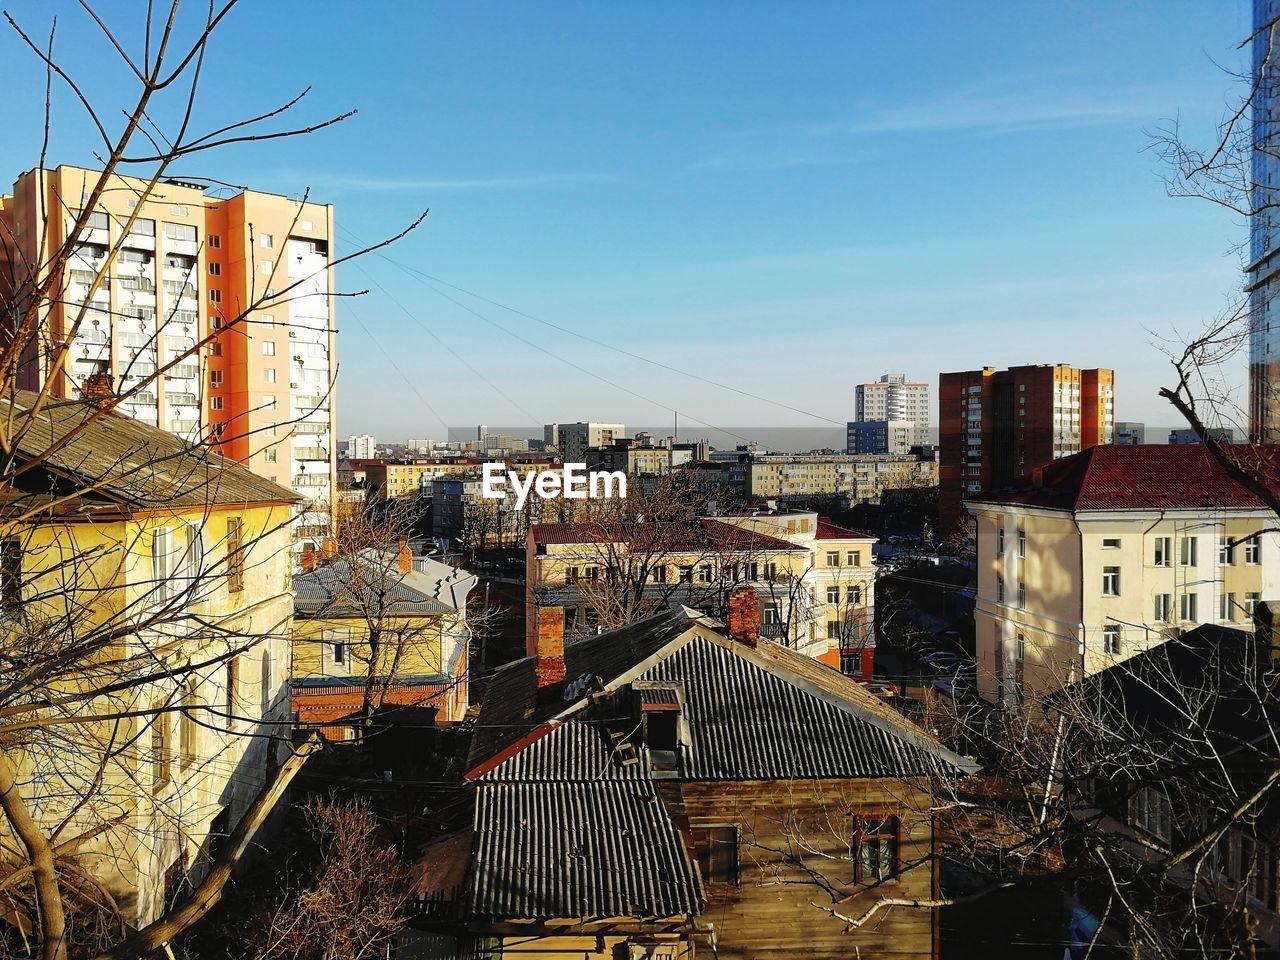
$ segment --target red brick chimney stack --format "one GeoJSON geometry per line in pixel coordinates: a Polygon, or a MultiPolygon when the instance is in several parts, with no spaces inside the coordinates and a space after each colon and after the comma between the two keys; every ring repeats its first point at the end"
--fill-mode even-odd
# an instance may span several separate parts
{"type": "Polygon", "coordinates": [[[535,681],[539,693],[563,686],[566,676],[566,669],[564,657],[564,609],[560,607],[540,607],[537,612],[537,629],[535,655],[535,681]]]}
{"type": "Polygon", "coordinates": [[[408,573],[412,571],[413,567],[413,556],[406,538],[399,539],[398,561],[398,565],[401,572],[408,573]]]}
{"type": "Polygon", "coordinates": [[[314,545],[308,542],[303,544],[301,558],[301,566],[304,571],[316,570],[317,560],[316,551],[314,545]]]}
{"type": "Polygon", "coordinates": [[[761,607],[760,600],[753,587],[744,586],[731,589],[727,599],[727,628],[730,639],[754,646],[759,640],[761,620],[761,607]]]}

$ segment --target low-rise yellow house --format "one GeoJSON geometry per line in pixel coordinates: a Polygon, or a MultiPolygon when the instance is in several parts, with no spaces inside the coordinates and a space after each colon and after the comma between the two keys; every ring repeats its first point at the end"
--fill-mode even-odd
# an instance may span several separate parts
{"type": "MultiPolygon", "coordinates": [[[[978,692],[985,700],[1011,702],[1038,696],[1091,675],[1201,623],[1218,623],[1250,629],[1254,605],[1280,588],[1280,542],[1275,516],[1255,495],[1226,473],[1203,446],[1099,446],[1040,467],[1016,486],[976,497],[965,503],[977,529],[978,574],[975,622],[978,692]]],[[[1277,447],[1227,447],[1247,470],[1280,489],[1271,467],[1277,447]]]]}
{"type": "MultiPolygon", "coordinates": [[[[290,524],[298,496],[234,463],[138,421],[80,401],[54,400],[34,412],[35,395],[22,393],[0,401],[0,416],[16,446],[0,523],[1,653],[25,668],[9,675],[0,704],[0,769],[50,842],[74,851],[66,868],[89,877],[111,895],[125,924],[145,924],[201,875],[212,853],[255,798],[287,742],[287,637],[291,619],[290,524]]],[[[0,815],[0,862],[17,848],[9,819],[0,815]]]]}
{"type": "Polygon", "coordinates": [[[434,710],[437,724],[461,721],[468,707],[469,630],[466,603],[478,577],[428,557],[414,557],[404,543],[398,554],[367,549],[331,558],[299,573],[294,580],[296,618],[292,644],[291,695],[294,720],[300,729],[317,728],[330,740],[352,739],[361,712],[396,707],[434,710]]]}

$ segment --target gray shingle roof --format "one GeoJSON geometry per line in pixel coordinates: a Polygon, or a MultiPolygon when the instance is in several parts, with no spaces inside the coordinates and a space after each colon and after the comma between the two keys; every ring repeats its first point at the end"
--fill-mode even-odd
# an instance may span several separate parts
{"type": "Polygon", "coordinates": [[[41,469],[18,475],[17,485],[33,495],[48,492],[37,485],[49,483],[48,472],[65,479],[72,488],[89,483],[97,484],[95,494],[131,508],[182,507],[300,501],[302,497],[205,448],[121,414],[99,411],[93,405],[77,400],[52,399],[34,416],[30,415],[37,395],[19,391],[10,397],[0,397],[0,422],[31,424],[18,441],[15,460],[20,464],[54,450],[41,469]]]}
{"type": "Polygon", "coordinates": [[[293,579],[296,612],[304,615],[359,616],[375,611],[391,615],[451,614],[455,612],[453,586],[475,579],[465,571],[435,563],[430,573],[417,570],[400,571],[396,554],[367,550],[354,555],[337,557],[319,564],[315,569],[298,574],[293,579]]]}
{"type": "Polygon", "coordinates": [[[475,839],[470,880],[469,912],[472,916],[510,920],[531,919],[636,917],[641,918],[675,917],[699,912],[704,898],[695,865],[687,857],[679,833],[649,782],[602,781],[598,782],[486,784],[478,788],[474,821],[475,839]]]}

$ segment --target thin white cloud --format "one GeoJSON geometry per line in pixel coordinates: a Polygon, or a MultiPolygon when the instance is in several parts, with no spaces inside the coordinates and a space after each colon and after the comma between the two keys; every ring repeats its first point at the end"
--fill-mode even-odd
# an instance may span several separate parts
{"type": "Polygon", "coordinates": [[[503,177],[437,178],[403,178],[335,173],[314,173],[310,174],[288,174],[287,178],[323,189],[377,192],[440,191],[469,190],[514,189],[599,182],[613,179],[605,175],[589,173],[555,174],[503,177]]]}

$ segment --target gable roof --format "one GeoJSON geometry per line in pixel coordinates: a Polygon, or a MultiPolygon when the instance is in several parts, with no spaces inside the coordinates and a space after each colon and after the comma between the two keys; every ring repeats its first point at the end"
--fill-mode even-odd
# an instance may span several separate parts
{"type": "Polygon", "coordinates": [[[681,686],[691,742],[679,748],[681,777],[691,780],[739,780],[849,778],[928,775],[943,769],[971,769],[973,764],[943,747],[936,739],[879,701],[855,681],[803,654],[762,639],[755,647],[731,642],[680,610],[670,610],[566,648],[566,681],[592,674],[610,695],[535,705],[533,657],[518,661],[499,671],[502,680],[485,692],[468,766],[472,777],[499,780],[631,779],[646,772],[620,762],[614,745],[619,732],[634,737],[618,719],[632,714],[630,683],[655,680],[681,686]],[[573,657],[576,649],[591,644],[585,657],[573,657]]]}
{"type": "MultiPolygon", "coordinates": [[[[1044,464],[1006,488],[966,498],[969,502],[1024,505],[1076,511],[1095,510],[1216,507],[1260,508],[1264,502],[1228,474],[1203,444],[1167,445],[1102,445],[1044,464]]],[[[1236,462],[1280,495],[1280,445],[1224,445],[1224,450],[1236,462]]]]}
{"type": "Polygon", "coordinates": [[[540,523],[530,526],[529,537],[536,546],[602,543],[627,543],[634,549],[682,552],[747,550],[796,551],[805,549],[786,541],[751,529],[706,518],[683,521],[630,522],[622,523],[540,523]]]}
{"type": "Polygon", "coordinates": [[[366,549],[352,555],[336,557],[294,576],[295,611],[304,615],[361,616],[374,609],[389,615],[407,615],[450,614],[459,610],[474,576],[464,570],[431,560],[425,564],[426,569],[417,569],[422,560],[415,560],[415,568],[407,572],[400,570],[398,554],[366,549]]]}
{"type": "Polygon", "coordinates": [[[29,462],[58,447],[38,468],[17,478],[17,485],[31,494],[45,494],[57,487],[93,486],[87,495],[134,509],[299,502],[302,496],[254,473],[242,465],[170,433],[115,412],[102,412],[92,404],[77,400],[50,399],[32,416],[37,394],[18,391],[9,397],[0,397],[0,422],[22,422],[31,425],[17,441],[16,461],[29,462]]]}
{"type": "Polygon", "coordinates": [[[877,540],[876,536],[836,525],[826,518],[819,518],[815,535],[817,540],[841,539],[877,540]]]}

